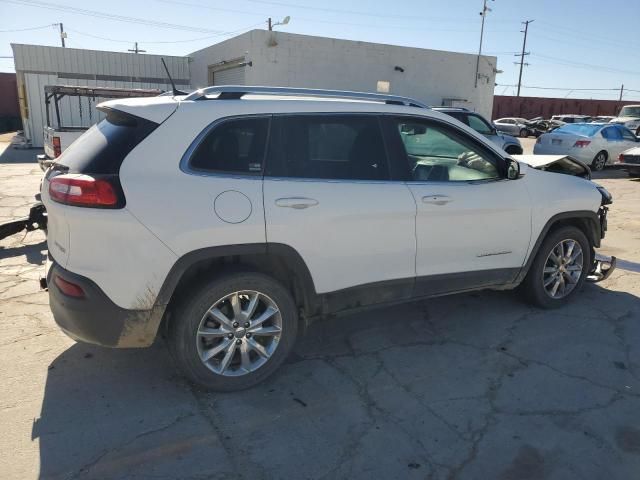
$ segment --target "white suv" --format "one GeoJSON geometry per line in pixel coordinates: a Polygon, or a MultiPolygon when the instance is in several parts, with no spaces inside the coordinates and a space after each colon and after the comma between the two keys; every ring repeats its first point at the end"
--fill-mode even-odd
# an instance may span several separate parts
{"type": "Polygon", "coordinates": [[[163,331],[178,364],[190,379],[210,389],[233,390],[249,387],[272,373],[289,354],[299,330],[315,318],[369,306],[479,289],[512,289],[520,285],[531,301],[542,307],[558,307],[575,294],[595,265],[594,252],[606,230],[607,192],[584,178],[533,169],[516,161],[468,126],[408,98],[361,93],[258,87],[211,87],[186,96],[114,100],[99,106],[108,116],[67,149],[46,173],[41,195],[48,212],[48,244],[51,260],[47,278],[51,307],[57,324],[74,339],[112,347],[147,347],[163,331]]]}

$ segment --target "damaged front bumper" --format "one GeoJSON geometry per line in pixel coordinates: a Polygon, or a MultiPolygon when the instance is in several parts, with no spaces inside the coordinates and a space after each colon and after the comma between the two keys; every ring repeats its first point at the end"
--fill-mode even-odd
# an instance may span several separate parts
{"type": "Polygon", "coordinates": [[[595,283],[605,280],[612,274],[616,267],[617,260],[615,256],[605,257],[595,258],[591,270],[586,278],[586,280],[590,282],[595,283]]]}

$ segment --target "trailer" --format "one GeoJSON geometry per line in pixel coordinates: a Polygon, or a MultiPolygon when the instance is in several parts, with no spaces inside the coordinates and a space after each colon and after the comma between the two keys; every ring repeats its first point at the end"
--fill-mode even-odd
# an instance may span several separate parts
{"type": "Polygon", "coordinates": [[[137,89],[57,85],[47,85],[44,88],[45,100],[46,125],[43,130],[44,142],[44,154],[37,156],[38,163],[44,171],[51,163],[56,158],[90,127],[84,126],[73,126],[63,125],[59,102],[66,97],[77,97],[79,114],[81,122],[85,113],[89,116],[89,121],[93,124],[93,110],[92,105],[97,100],[123,98],[148,97],[163,94],[160,89],[137,89]],[[52,113],[55,114],[55,124],[52,123],[52,113]],[[86,98],[86,111],[82,106],[86,98]]]}

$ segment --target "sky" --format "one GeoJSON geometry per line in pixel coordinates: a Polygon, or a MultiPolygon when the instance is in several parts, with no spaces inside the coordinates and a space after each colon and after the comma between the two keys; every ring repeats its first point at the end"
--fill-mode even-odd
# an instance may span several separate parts
{"type": "MultiPolygon", "coordinates": [[[[275,22],[290,15],[290,24],[274,27],[287,32],[424,48],[473,53],[478,51],[483,0],[404,0],[398,3],[386,0],[233,0],[108,0],[0,0],[0,57],[12,56],[10,43],[61,45],[57,27],[50,24],[62,22],[68,36],[67,47],[117,51],[124,51],[134,47],[135,40],[148,54],[185,55],[253,28],[266,28],[266,19],[271,16],[275,22]]],[[[638,25],[640,18],[640,0],[487,0],[491,11],[486,14],[483,53],[498,57],[498,69],[504,71],[496,76],[496,94],[515,95],[519,66],[514,64],[522,48],[522,21],[534,20],[529,26],[526,62],[530,64],[524,68],[521,95],[555,97],[617,99],[624,83],[623,100],[640,100],[640,39],[638,25]]],[[[0,71],[13,72],[13,58],[0,58],[0,71]]]]}

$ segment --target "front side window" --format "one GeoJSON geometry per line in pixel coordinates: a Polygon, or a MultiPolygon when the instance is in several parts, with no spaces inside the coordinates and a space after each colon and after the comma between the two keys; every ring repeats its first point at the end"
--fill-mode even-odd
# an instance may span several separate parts
{"type": "Polygon", "coordinates": [[[269,123],[269,118],[245,118],[223,121],[208,132],[195,150],[190,159],[189,165],[191,169],[200,171],[223,172],[246,174],[261,174],[265,153],[269,123]]]}
{"type": "Polygon", "coordinates": [[[284,116],[276,118],[279,141],[274,153],[270,158],[267,174],[273,176],[304,178],[359,180],[385,180],[389,179],[385,147],[377,117],[367,115],[352,115],[306,115],[284,116]]]}
{"type": "Polygon", "coordinates": [[[449,182],[497,179],[501,178],[496,164],[497,160],[487,151],[481,148],[461,133],[441,126],[420,120],[397,119],[397,128],[403,142],[406,156],[412,173],[413,181],[436,181],[449,182]]]}

